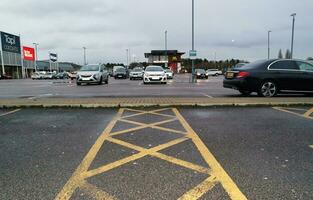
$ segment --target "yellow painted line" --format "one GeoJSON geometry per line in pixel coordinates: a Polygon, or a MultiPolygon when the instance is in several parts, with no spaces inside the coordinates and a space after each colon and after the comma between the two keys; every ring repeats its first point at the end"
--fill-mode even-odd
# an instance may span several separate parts
{"type": "MultiPolygon", "coordinates": [[[[160,151],[169,147],[180,143],[185,141],[190,138],[186,138],[182,137],[184,138],[179,138],[177,139],[164,144],[162,144],[153,148],[149,149],[144,149],[138,153],[128,157],[103,166],[96,169],[91,170],[83,173],[82,177],[85,179],[91,177],[105,172],[111,170],[120,166],[138,159],[151,154],[154,152],[160,151]]],[[[134,145],[131,144],[123,141],[121,141],[118,143],[128,148],[132,148],[134,145]]],[[[117,140],[113,140],[110,138],[107,139],[111,141],[112,142],[117,140]]]]}
{"type": "Polygon", "coordinates": [[[174,157],[168,156],[161,153],[156,152],[151,154],[153,156],[161,159],[172,163],[189,169],[205,174],[210,174],[211,172],[211,170],[207,168],[191,163],[183,160],[178,159],[174,157]]]}
{"type": "Polygon", "coordinates": [[[169,118],[175,117],[174,115],[170,115],[159,113],[157,112],[159,112],[171,109],[172,108],[165,108],[156,110],[148,111],[139,110],[131,109],[124,109],[126,110],[134,112],[138,112],[138,113],[130,115],[125,116],[121,117],[124,119],[125,118],[129,118],[142,115],[146,114],[159,115],[157,116],[171,117],[169,118]]]}
{"type": "Polygon", "coordinates": [[[198,199],[215,186],[217,182],[216,179],[216,177],[212,176],[208,178],[194,188],[190,190],[177,200],[196,200],[198,199]]]}
{"type": "Polygon", "coordinates": [[[122,159],[108,164],[98,168],[85,172],[82,174],[81,175],[84,179],[100,174],[101,174],[108,171],[121,166],[128,163],[136,160],[146,156],[149,154],[149,151],[145,150],[147,151],[141,151],[141,152],[128,157],[122,159]]]}
{"type": "Polygon", "coordinates": [[[307,116],[306,117],[304,113],[304,115],[300,114],[287,110],[284,109],[280,107],[273,107],[273,109],[275,109],[279,111],[285,112],[291,114],[301,117],[309,119],[313,119],[313,117],[307,116]]]}
{"type": "Polygon", "coordinates": [[[289,108],[285,108],[289,110],[302,111],[307,111],[307,109],[301,108],[295,108],[287,107],[289,108]]]}
{"type": "Polygon", "coordinates": [[[304,117],[310,117],[310,116],[313,112],[313,108],[309,109],[304,115],[304,117]]]}
{"type": "Polygon", "coordinates": [[[203,142],[202,142],[200,138],[187,122],[179,112],[176,108],[173,108],[173,112],[174,112],[181,123],[188,132],[194,143],[204,159],[211,168],[212,170],[212,175],[216,177],[217,179],[221,184],[232,200],[245,200],[247,199],[245,195],[243,194],[235,183],[219,163],[203,142]]]}
{"type": "Polygon", "coordinates": [[[91,197],[94,199],[99,200],[117,200],[116,198],[110,195],[104,191],[89,183],[85,181],[83,181],[83,183],[78,187],[81,189],[91,197]]]}
{"type": "MultiPolygon", "coordinates": [[[[118,121],[124,121],[122,122],[130,123],[132,124],[141,126],[145,128],[150,128],[157,129],[169,132],[182,134],[186,134],[186,132],[173,129],[162,127],[158,126],[166,123],[168,123],[178,120],[175,116],[175,118],[159,122],[151,124],[147,124],[139,122],[132,121],[130,120],[121,119],[118,121]]],[[[114,135],[117,133],[113,133],[110,135],[114,135]]]]}
{"type": "Polygon", "coordinates": [[[136,145],[134,145],[130,143],[117,139],[110,137],[106,140],[108,141],[122,146],[135,150],[139,152],[147,150],[147,149],[144,148],[136,145]]]}
{"type": "Polygon", "coordinates": [[[313,145],[309,145],[309,147],[313,149],[313,145]]]}
{"type": "Polygon", "coordinates": [[[55,200],[69,200],[74,192],[81,182],[83,180],[82,173],[86,172],[90,166],[96,155],[107,138],[108,137],[110,132],[115,125],[117,121],[121,116],[124,110],[125,109],[120,109],[117,114],[113,119],[108,125],[87,154],[81,163],[75,171],[72,176],[68,181],[60,192],[56,197],[55,200]]]}
{"type": "Polygon", "coordinates": [[[5,114],[0,114],[0,117],[4,116],[15,113],[21,110],[22,109],[17,109],[9,112],[3,113],[5,114]]]}
{"type": "MultiPolygon", "coordinates": [[[[126,129],[119,131],[111,133],[109,134],[112,136],[114,136],[127,133],[130,132],[139,130],[147,128],[156,128],[154,129],[162,128],[157,126],[160,125],[171,122],[178,120],[175,118],[176,119],[171,119],[159,122],[158,122],[151,124],[146,124],[123,119],[119,119],[119,121],[123,121],[124,122],[133,124],[138,125],[139,125],[138,127],[130,128],[131,129],[126,129]]],[[[185,133],[181,131],[176,131],[175,129],[175,132],[179,132],[183,134],[185,134],[185,133]]]]}
{"type": "MultiPolygon", "coordinates": [[[[195,164],[185,161],[169,156],[163,154],[158,152],[153,152],[148,155],[150,155],[156,157],[180,166],[202,173],[206,174],[210,174],[211,170],[209,169],[195,164]]],[[[112,142],[119,145],[141,152],[147,152],[148,149],[143,148],[136,145],[131,144],[114,138],[108,138],[107,141],[112,142]]]]}

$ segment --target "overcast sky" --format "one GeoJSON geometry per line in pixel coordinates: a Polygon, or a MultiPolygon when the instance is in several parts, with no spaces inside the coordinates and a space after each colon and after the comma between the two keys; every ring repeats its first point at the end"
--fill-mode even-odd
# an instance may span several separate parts
{"type": "MultiPolygon", "coordinates": [[[[152,49],[164,49],[164,31],[168,29],[168,48],[186,52],[191,48],[191,0],[59,0],[1,0],[0,7],[0,31],[16,34],[21,34],[22,43],[27,46],[31,46],[35,42],[39,43],[39,59],[47,59],[49,51],[59,53],[59,60],[83,63],[83,46],[87,47],[88,63],[109,62],[126,62],[126,48],[131,49],[131,53],[138,61],[145,61],[144,54],[152,49]]],[[[199,57],[213,60],[215,51],[218,59],[238,58],[251,61],[267,57],[267,31],[272,29],[272,57],[276,57],[280,48],[284,51],[290,47],[292,19],[289,15],[296,11],[294,58],[306,58],[313,55],[313,0],[195,0],[196,4],[195,39],[199,57]]]]}

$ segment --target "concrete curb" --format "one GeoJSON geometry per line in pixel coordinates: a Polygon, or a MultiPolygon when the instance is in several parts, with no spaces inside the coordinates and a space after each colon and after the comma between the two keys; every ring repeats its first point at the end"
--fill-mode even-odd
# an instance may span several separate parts
{"type": "Polygon", "coordinates": [[[73,99],[63,98],[42,98],[33,100],[29,99],[0,99],[0,108],[54,108],[58,107],[77,108],[117,108],[126,107],[130,108],[143,107],[240,107],[275,106],[313,106],[313,98],[295,97],[273,98],[209,98],[178,98],[159,97],[157,98],[126,98],[77,98],[73,99]]]}

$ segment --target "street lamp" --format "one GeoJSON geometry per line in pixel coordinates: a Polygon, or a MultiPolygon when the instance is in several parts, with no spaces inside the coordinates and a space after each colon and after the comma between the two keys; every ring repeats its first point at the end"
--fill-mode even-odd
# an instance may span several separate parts
{"type": "Polygon", "coordinates": [[[268,59],[270,59],[270,33],[273,31],[269,30],[268,33],[268,59]]]}
{"type": "MultiPolygon", "coordinates": [[[[192,0],[192,49],[193,53],[195,49],[194,46],[195,46],[194,43],[194,0],[192,0]]],[[[195,83],[195,77],[194,75],[195,69],[194,70],[195,65],[194,67],[195,63],[193,58],[192,61],[192,83],[195,83]]]]}
{"type": "Polygon", "coordinates": [[[296,13],[291,14],[292,18],[293,16],[292,27],[292,32],[291,47],[291,60],[293,57],[293,52],[294,38],[294,31],[295,19],[296,13]]]}
{"type": "Polygon", "coordinates": [[[33,44],[35,48],[35,61],[34,65],[35,69],[35,73],[37,71],[37,67],[38,53],[38,45],[40,44],[36,43],[33,43],[33,44]]]}
{"type": "Polygon", "coordinates": [[[167,50],[167,37],[168,31],[166,29],[165,34],[165,50],[167,50]]]}
{"type": "Polygon", "coordinates": [[[126,49],[126,54],[127,64],[127,68],[129,65],[129,49],[126,49]]]}
{"type": "Polygon", "coordinates": [[[84,47],[83,46],[84,54],[84,65],[88,64],[86,62],[86,49],[88,48],[84,47]]]}

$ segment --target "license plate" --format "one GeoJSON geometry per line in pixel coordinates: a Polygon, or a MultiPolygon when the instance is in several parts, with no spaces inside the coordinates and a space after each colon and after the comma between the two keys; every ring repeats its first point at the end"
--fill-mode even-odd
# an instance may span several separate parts
{"type": "Polygon", "coordinates": [[[234,73],[232,72],[227,72],[226,77],[227,78],[233,78],[234,77],[234,73]]]}
{"type": "Polygon", "coordinates": [[[118,75],[118,77],[122,77],[122,75],[118,75]]]}
{"type": "Polygon", "coordinates": [[[90,79],[88,78],[82,78],[83,81],[88,81],[90,79]]]}
{"type": "Polygon", "coordinates": [[[157,77],[152,77],[152,80],[159,80],[159,78],[157,77]]]}

